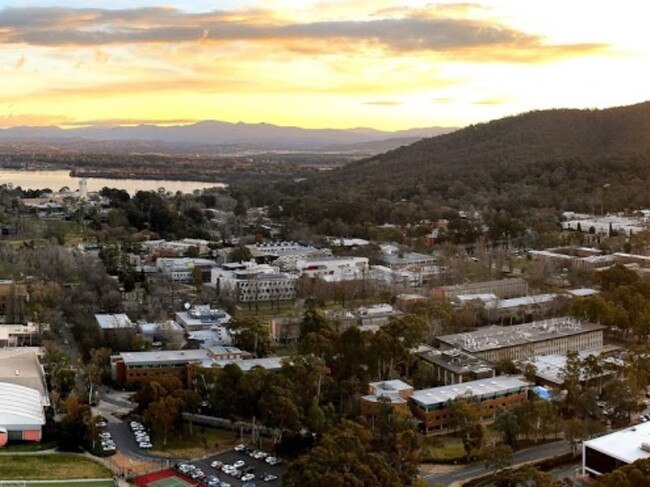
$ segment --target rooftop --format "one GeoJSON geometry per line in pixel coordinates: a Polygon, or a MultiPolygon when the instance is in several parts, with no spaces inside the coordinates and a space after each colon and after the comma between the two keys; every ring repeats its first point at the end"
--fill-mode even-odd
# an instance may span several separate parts
{"type": "Polygon", "coordinates": [[[462,349],[468,352],[478,352],[531,343],[605,329],[605,326],[581,321],[567,317],[562,317],[510,326],[487,326],[471,332],[455,334],[437,337],[437,340],[453,347],[462,349]]]}
{"type": "Polygon", "coordinates": [[[282,357],[268,357],[264,358],[250,359],[245,359],[216,360],[214,362],[214,366],[221,368],[225,367],[226,365],[233,364],[237,365],[243,372],[248,372],[254,367],[258,366],[268,370],[279,370],[282,366],[282,357]]]}
{"type": "Polygon", "coordinates": [[[12,425],[45,425],[45,420],[41,393],[37,390],[23,386],[5,382],[0,382],[0,426],[11,428],[12,425]]]}
{"type": "Polygon", "coordinates": [[[639,459],[650,458],[650,453],[642,448],[642,444],[650,444],[650,422],[643,423],[606,435],[590,440],[584,442],[584,446],[591,448],[623,462],[629,464],[639,459]]]}
{"type": "Polygon", "coordinates": [[[99,326],[104,330],[121,329],[130,328],[134,328],[135,325],[126,314],[96,314],[95,318],[99,326]]]}
{"type": "Polygon", "coordinates": [[[478,373],[491,371],[493,368],[489,363],[484,360],[469,354],[459,349],[452,349],[450,350],[431,350],[418,354],[422,359],[426,361],[444,368],[458,374],[471,372],[478,373]]]}
{"type": "Polygon", "coordinates": [[[35,347],[21,347],[17,348],[7,349],[0,350],[0,382],[22,386],[39,392],[42,398],[43,404],[49,404],[49,401],[44,376],[43,370],[39,361],[39,357],[40,349],[35,347]]]}
{"type": "Polygon", "coordinates": [[[122,352],[119,355],[127,366],[138,365],[171,364],[173,363],[182,364],[194,362],[200,362],[204,363],[212,361],[208,350],[198,349],[200,350],[186,350],[164,351],[130,352],[122,352]]]}
{"type": "Polygon", "coordinates": [[[479,380],[415,391],[411,397],[412,400],[425,406],[437,404],[464,397],[480,397],[485,395],[527,388],[530,384],[514,376],[498,376],[489,379],[479,380]]]}

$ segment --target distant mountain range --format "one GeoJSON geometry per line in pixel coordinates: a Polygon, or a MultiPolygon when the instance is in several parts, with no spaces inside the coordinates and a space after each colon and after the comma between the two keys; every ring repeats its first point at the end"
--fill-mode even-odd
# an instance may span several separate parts
{"type": "Polygon", "coordinates": [[[33,127],[14,127],[0,130],[0,142],[24,144],[32,143],[36,145],[85,150],[97,149],[104,151],[142,150],[161,151],[198,150],[204,152],[232,153],[270,151],[341,151],[372,154],[392,149],[424,138],[451,132],[454,128],[438,127],[420,128],[390,132],[366,128],[344,129],[310,129],[261,123],[252,124],[215,121],[204,121],[189,125],[162,126],[152,125],[122,126],[94,126],[66,129],[55,126],[33,127]]]}

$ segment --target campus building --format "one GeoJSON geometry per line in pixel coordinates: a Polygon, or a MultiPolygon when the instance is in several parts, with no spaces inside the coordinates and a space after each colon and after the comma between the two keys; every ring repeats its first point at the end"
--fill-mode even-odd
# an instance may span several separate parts
{"type": "Polygon", "coordinates": [[[414,391],[412,386],[400,380],[386,380],[388,381],[373,382],[368,385],[368,395],[362,396],[360,406],[362,415],[369,418],[375,418],[379,413],[381,407],[387,405],[393,408],[407,408],[408,400],[412,395],[414,391]]]}
{"type": "Polygon", "coordinates": [[[296,296],[296,286],[297,276],[280,272],[277,267],[264,264],[257,265],[253,262],[224,264],[221,268],[214,268],[212,271],[211,284],[221,296],[226,296],[232,293],[238,302],[262,302],[267,301],[271,302],[293,300],[296,296]]]}
{"type": "Polygon", "coordinates": [[[231,316],[223,310],[218,308],[212,308],[208,305],[195,305],[185,311],[175,312],[175,321],[185,329],[189,333],[202,330],[215,330],[224,327],[230,321],[231,316]]]}
{"type": "Polygon", "coordinates": [[[369,269],[369,262],[368,258],[362,257],[332,257],[329,258],[302,260],[297,261],[296,266],[297,271],[303,276],[316,278],[317,277],[329,282],[336,282],[352,280],[360,280],[367,277],[369,269]]]}
{"type": "Polygon", "coordinates": [[[478,357],[494,363],[504,359],[517,360],[529,358],[537,355],[560,354],[565,354],[569,351],[580,351],[602,347],[604,326],[578,320],[568,317],[562,317],[510,326],[487,326],[471,332],[435,337],[442,349],[449,349],[456,348],[478,357]]]}
{"type": "Polygon", "coordinates": [[[479,417],[485,421],[492,420],[499,409],[509,410],[527,399],[530,384],[516,377],[510,376],[499,376],[491,378],[415,391],[409,399],[414,416],[419,420],[421,430],[425,433],[448,430],[449,425],[449,414],[448,407],[450,401],[461,399],[477,404],[479,417]]]}
{"type": "Polygon", "coordinates": [[[582,467],[583,475],[588,475],[595,477],[609,473],[618,468],[632,463],[637,460],[650,458],[650,422],[646,422],[583,442],[582,453],[582,467]]]}
{"type": "Polygon", "coordinates": [[[462,284],[458,285],[444,286],[435,290],[435,293],[444,299],[453,300],[460,295],[474,295],[491,294],[500,299],[504,299],[528,295],[528,283],[524,279],[518,278],[512,278],[506,279],[478,282],[462,284]]]}
{"type": "Polygon", "coordinates": [[[492,378],[496,375],[495,368],[488,362],[484,360],[457,349],[450,349],[448,350],[428,350],[417,355],[420,359],[432,365],[436,382],[443,385],[458,384],[470,381],[492,378]]]}

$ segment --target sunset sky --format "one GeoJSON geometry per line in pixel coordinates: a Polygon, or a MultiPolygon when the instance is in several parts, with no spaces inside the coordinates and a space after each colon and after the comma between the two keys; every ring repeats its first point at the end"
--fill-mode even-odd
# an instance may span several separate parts
{"type": "Polygon", "coordinates": [[[460,126],[535,109],[558,107],[603,107],[635,103],[650,99],[650,3],[637,0],[496,0],[477,2],[309,0],[183,1],[127,0],[85,1],[0,0],[0,126],[162,123],[167,125],[208,119],[336,128],[367,126],[389,130],[429,126],[460,126]]]}

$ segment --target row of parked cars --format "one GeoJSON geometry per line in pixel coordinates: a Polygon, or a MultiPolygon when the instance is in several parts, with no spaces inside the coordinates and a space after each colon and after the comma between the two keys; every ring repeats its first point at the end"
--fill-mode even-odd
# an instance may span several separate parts
{"type": "Polygon", "coordinates": [[[232,487],[229,483],[222,481],[213,475],[207,475],[198,467],[189,463],[179,463],[174,466],[175,470],[176,470],[184,475],[193,479],[208,487],[232,487]]]}
{"type": "Polygon", "coordinates": [[[129,424],[138,445],[142,449],[152,449],[152,444],[149,435],[144,425],[137,421],[131,421],[129,424]]]}
{"type": "Polygon", "coordinates": [[[282,464],[282,460],[278,457],[273,456],[267,453],[260,450],[255,450],[248,447],[246,445],[240,444],[235,447],[234,450],[239,453],[243,454],[256,459],[265,461],[268,464],[273,466],[282,464]]]}

